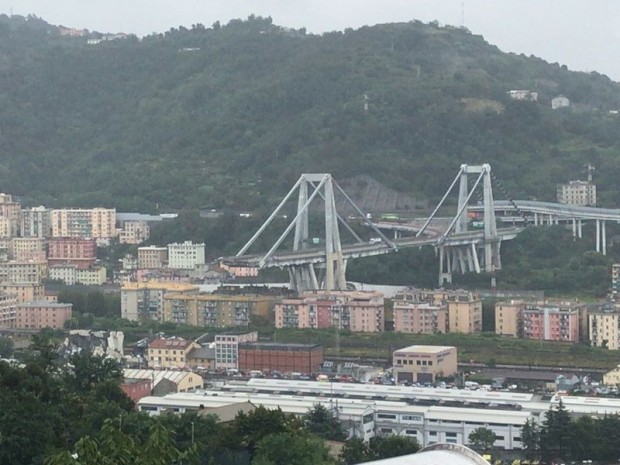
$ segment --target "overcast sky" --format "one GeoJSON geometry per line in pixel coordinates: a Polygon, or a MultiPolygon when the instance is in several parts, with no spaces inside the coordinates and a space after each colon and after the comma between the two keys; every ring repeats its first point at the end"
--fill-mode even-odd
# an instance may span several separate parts
{"type": "Polygon", "coordinates": [[[437,20],[442,24],[463,25],[473,32],[481,35],[504,51],[536,55],[548,61],[567,65],[570,69],[582,71],[598,71],[620,82],[620,61],[616,55],[620,49],[620,0],[0,0],[0,13],[25,15],[34,14],[53,24],[106,32],[127,32],[141,36],[175,27],[201,23],[207,26],[218,20],[224,23],[233,18],[245,18],[251,14],[272,17],[275,24],[297,28],[305,27],[309,32],[318,33],[381,23],[406,21],[417,19],[426,22],[437,20]]]}

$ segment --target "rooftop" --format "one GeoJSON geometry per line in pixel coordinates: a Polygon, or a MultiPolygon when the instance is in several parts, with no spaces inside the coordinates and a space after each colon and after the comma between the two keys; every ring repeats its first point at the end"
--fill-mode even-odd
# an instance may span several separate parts
{"type": "Polygon", "coordinates": [[[250,348],[268,350],[295,351],[304,350],[308,350],[322,347],[322,344],[288,343],[262,342],[248,342],[239,344],[239,348],[250,348]]]}
{"type": "Polygon", "coordinates": [[[421,345],[413,345],[411,346],[396,350],[395,352],[404,353],[421,353],[434,354],[442,352],[453,349],[457,348],[453,346],[443,346],[421,345]]]}
{"type": "Polygon", "coordinates": [[[182,338],[174,338],[166,339],[160,338],[154,340],[149,343],[148,348],[151,349],[185,349],[191,345],[194,341],[189,341],[182,338]]]}

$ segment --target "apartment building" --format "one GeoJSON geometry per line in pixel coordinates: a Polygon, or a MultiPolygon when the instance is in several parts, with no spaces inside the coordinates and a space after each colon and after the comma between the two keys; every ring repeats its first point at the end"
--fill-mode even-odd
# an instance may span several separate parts
{"type": "Polygon", "coordinates": [[[376,292],[354,291],[310,291],[302,293],[300,297],[284,299],[274,307],[275,317],[275,324],[277,328],[327,328],[331,327],[358,332],[379,332],[384,330],[385,323],[384,304],[383,294],[376,292]]]}
{"type": "Polygon", "coordinates": [[[98,286],[107,283],[107,271],[105,267],[99,266],[94,266],[87,269],[76,268],[76,283],[84,285],[98,286]]]}
{"type": "Polygon", "coordinates": [[[599,347],[605,347],[611,350],[620,350],[620,308],[610,303],[607,303],[588,310],[588,338],[592,346],[599,347]]]}
{"type": "Polygon", "coordinates": [[[168,249],[165,247],[159,247],[152,245],[151,246],[138,248],[138,254],[137,265],[138,269],[162,269],[168,264],[168,249]]]}
{"type": "Polygon", "coordinates": [[[21,204],[8,194],[0,194],[0,237],[14,237],[18,236],[21,207],[21,204]]]}
{"type": "Polygon", "coordinates": [[[523,337],[523,311],[525,307],[525,302],[512,300],[507,302],[497,302],[495,305],[495,333],[501,335],[515,337],[523,337]]]}
{"type": "Polygon", "coordinates": [[[620,299],[620,263],[612,264],[612,286],[611,290],[612,294],[611,296],[614,301],[620,299]]]}
{"type": "Polygon", "coordinates": [[[17,297],[15,294],[11,294],[0,292],[0,328],[12,328],[15,326],[16,316],[16,307],[18,303],[17,297]]]}
{"type": "Polygon", "coordinates": [[[32,237],[15,237],[10,240],[9,259],[18,261],[35,260],[46,260],[46,246],[44,238],[32,237]]]}
{"type": "Polygon", "coordinates": [[[258,342],[258,332],[253,331],[251,332],[231,332],[223,334],[216,334],[215,339],[215,365],[216,369],[239,369],[239,344],[243,343],[258,342]]]}
{"type": "Polygon", "coordinates": [[[393,352],[393,377],[398,382],[425,383],[434,383],[438,377],[449,377],[457,374],[457,351],[456,347],[448,346],[433,346],[413,345],[393,352]]]}
{"type": "Polygon", "coordinates": [[[6,294],[15,296],[17,303],[20,303],[45,300],[45,289],[43,285],[39,283],[20,283],[0,282],[0,294],[6,294]]]}
{"type": "Polygon", "coordinates": [[[222,294],[178,294],[170,293],[164,296],[164,304],[163,321],[173,322],[199,326],[226,327],[249,325],[251,316],[259,315],[267,319],[270,309],[275,302],[276,296],[246,295],[222,294]]]}
{"type": "Polygon", "coordinates": [[[134,321],[149,319],[163,321],[164,305],[164,297],[167,293],[184,294],[198,293],[199,287],[194,285],[182,283],[159,281],[146,281],[148,282],[128,283],[124,283],[121,288],[121,316],[126,319],[134,321]]]}
{"type": "Polygon", "coordinates": [[[72,317],[72,304],[64,303],[56,303],[45,301],[37,301],[16,304],[16,314],[15,327],[19,329],[41,329],[45,328],[60,329],[64,328],[65,322],[72,317]]]}
{"type": "Polygon", "coordinates": [[[21,209],[20,216],[20,236],[26,238],[49,238],[52,234],[52,228],[51,209],[42,206],[30,208],[21,209]]]}
{"type": "Polygon", "coordinates": [[[77,281],[76,282],[77,272],[77,266],[72,264],[66,264],[62,265],[53,265],[48,267],[48,279],[61,282],[67,285],[75,285],[77,281]]]}
{"type": "Polygon", "coordinates": [[[122,223],[122,228],[119,233],[119,242],[122,244],[139,244],[147,240],[150,236],[150,229],[148,221],[136,220],[127,220],[122,223]]]}
{"type": "Polygon", "coordinates": [[[87,269],[95,264],[96,260],[97,246],[95,238],[65,237],[55,237],[48,240],[48,262],[49,266],[62,265],[74,265],[79,269],[87,269]]]}
{"type": "Polygon", "coordinates": [[[168,267],[175,269],[193,269],[197,266],[205,264],[205,243],[195,244],[190,241],[186,241],[182,243],[173,243],[168,245],[168,267]]]}
{"type": "Polygon", "coordinates": [[[111,238],[116,236],[116,209],[94,208],[92,209],[55,209],[51,211],[52,233],[53,237],[93,238],[99,241],[107,241],[111,238]]]}
{"type": "Polygon", "coordinates": [[[597,197],[596,194],[596,185],[589,181],[583,181],[575,180],[565,184],[559,184],[557,187],[557,201],[560,203],[565,204],[587,206],[596,206],[597,197]]]}
{"type": "Polygon", "coordinates": [[[47,278],[47,261],[30,260],[28,261],[16,261],[0,262],[0,282],[20,284],[40,284],[44,278],[47,278]]]}
{"type": "Polygon", "coordinates": [[[190,352],[195,349],[200,348],[200,345],[194,341],[189,341],[182,338],[175,337],[171,338],[159,338],[149,342],[147,351],[149,368],[171,368],[182,369],[187,366],[187,357],[190,352]]]}
{"type": "Polygon", "coordinates": [[[523,337],[527,339],[560,341],[571,342],[578,342],[580,337],[580,306],[575,306],[568,304],[557,304],[549,303],[537,304],[526,303],[523,312],[523,337]]]}
{"type": "Polygon", "coordinates": [[[454,333],[474,334],[482,331],[482,301],[479,294],[465,291],[458,291],[448,295],[448,331],[454,333]]]}

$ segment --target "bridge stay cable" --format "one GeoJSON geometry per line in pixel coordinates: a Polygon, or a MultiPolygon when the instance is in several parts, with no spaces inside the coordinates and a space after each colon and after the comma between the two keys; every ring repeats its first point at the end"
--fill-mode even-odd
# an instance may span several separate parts
{"type": "Polygon", "coordinates": [[[453,181],[438,204],[433,211],[420,230],[417,232],[415,237],[418,237],[423,234],[430,223],[433,219],[456,184],[459,180],[465,169],[465,165],[462,165],[459,171],[455,177],[453,181]]]}
{"type": "Polygon", "coordinates": [[[493,172],[490,172],[491,178],[496,186],[502,193],[506,198],[516,212],[520,215],[524,222],[524,225],[527,226],[529,225],[530,221],[526,214],[519,208],[517,204],[509,193],[498,179],[493,172]]]}

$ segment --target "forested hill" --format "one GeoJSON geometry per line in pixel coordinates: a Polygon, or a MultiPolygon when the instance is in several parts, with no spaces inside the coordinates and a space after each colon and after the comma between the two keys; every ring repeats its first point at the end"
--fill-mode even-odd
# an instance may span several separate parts
{"type": "Polygon", "coordinates": [[[24,203],[57,206],[115,206],[122,210],[175,209],[206,206],[252,209],[274,203],[303,172],[332,172],[338,180],[365,174],[395,190],[433,201],[442,193],[462,163],[490,162],[506,188],[519,198],[554,199],[556,182],[585,177],[583,164],[594,163],[601,200],[608,205],[620,205],[620,192],[614,188],[620,173],[620,114],[620,87],[598,73],[578,73],[540,59],[505,53],[464,29],[414,22],[384,25],[317,35],[273,25],[270,19],[256,18],[208,27],[176,28],[164,34],[87,43],[99,34],[70,38],[37,17],[0,17],[0,190],[21,196],[24,203]],[[506,91],[525,88],[538,93],[538,102],[511,102],[506,91]],[[561,93],[571,100],[571,108],[552,111],[550,101],[561,93]]]}

